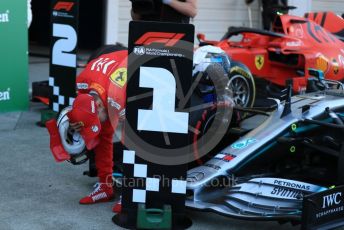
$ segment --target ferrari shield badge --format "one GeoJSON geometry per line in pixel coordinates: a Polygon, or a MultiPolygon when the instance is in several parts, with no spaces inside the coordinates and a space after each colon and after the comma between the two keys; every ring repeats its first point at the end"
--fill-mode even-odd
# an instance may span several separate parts
{"type": "Polygon", "coordinates": [[[256,55],[255,60],[255,65],[258,70],[261,70],[264,65],[264,56],[262,55],[256,55]]]}
{"type": "Polygon", "coordinates": [[[126,84],[127,80],[127,69],[125,68],[121,68],[117,69],[110,77],[110,80],[121,88],[126,84]]]}

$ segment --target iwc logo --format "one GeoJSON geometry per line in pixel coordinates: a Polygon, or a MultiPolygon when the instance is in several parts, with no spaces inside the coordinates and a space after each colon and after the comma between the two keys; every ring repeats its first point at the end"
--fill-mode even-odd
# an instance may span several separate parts
{"type": "Polygon", "coordinates": [[[144,55],[146,52],[145,47],[141,46],[134,47],[134,50],[133,50],[136,55],[144,55]]]}

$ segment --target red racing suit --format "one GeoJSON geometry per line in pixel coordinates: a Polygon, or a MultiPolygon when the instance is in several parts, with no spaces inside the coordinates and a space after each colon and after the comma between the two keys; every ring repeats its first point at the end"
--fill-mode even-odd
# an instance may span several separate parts
{"type": "Polygon", "coordinates": [[[125,111],[127,76],[127,50],[122,50],[102,55],[89,62],[85,68],[76,79],[76,83],[78,94],[87,93],[93,91],[97,92],[108,111],[108,119],[101,124],[101,130],[99,135],[100,141],[98,145],[94,148],[96,166],[100,183],[112,183],[113,161],[113,136],[120,118],[124,116],[125,111]]]}

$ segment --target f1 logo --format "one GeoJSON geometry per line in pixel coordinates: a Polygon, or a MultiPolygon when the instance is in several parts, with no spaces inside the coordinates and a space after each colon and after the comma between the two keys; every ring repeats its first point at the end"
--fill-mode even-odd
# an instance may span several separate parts
{"type": "Polygon", "coordinates": [[[69,2],[59,1],[61,2],[56,2],[58,3],[54,6],[54,10],[61,11],[59,10],[71,11],[72,8],[74,4],[73,2],[69,2]]]}
{"type": "Polygon", "coordinates": [[[153,43],[162,43],[166,45],[164,46],[173,46],[185,36],[185,34],[181,33],[176,33],[158,32],[147,32],[138,39],[135,43],[135,45],[149,45],[153,43]]]}
{"type": "Polygon", "coordinates": [[[322,208],[324,209],[325,208],[330,207],[334,205],[339,205],[341,203],[341,199],[342,193],[340,192],[336,192],[338,193],[331,194],[323,197],[323,204],[322,208]]]}

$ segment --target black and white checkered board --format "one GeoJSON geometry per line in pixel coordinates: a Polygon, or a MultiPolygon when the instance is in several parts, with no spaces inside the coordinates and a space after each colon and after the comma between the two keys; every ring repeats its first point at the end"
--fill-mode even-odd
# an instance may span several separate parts
{"type": "Polygon", "coordinates": [[[50,100],[50,107],[53,111],[58,112],[62,110],[63,108],[72,104],[74,100],[76,92],[75,81],[76,80],[77,54],[76,56],[78,36],[77,37],[78,12],[79,0],[65,0],[63,1],[53,0],[51,5],[52,9],[51,21],[52,25],[52,33],[50,65],[50,71],[49,84],[52,88],[52,94],[50,100]]]}
{"type": "Polygon", "coordinates": [[[174,150],[181,155],[187,154],[186,148],[190,147],[188,129],[188,112],[182,111],[177,108],[180,100],[180,95],[186,95],[191,86],[192,75],[194,26],[185,24],[131,21],[129,28],[129,48],[127,94],[125,133],[124,143],[128,149],[123,154],[123,169],[124,181],[122,200],[122,211],[121,215],[129,218],[127,222],[135,222],[138,204],[143,203],[146,208],[162,209],[164,205],[170,205],[174,215],[183,215],[185,207],[186,187],[186,163],[173,161],[178,157],[168,150],[174,150]],[[143,98],[138,95],[150,95],[143,98]],[[165,162],[161,162],[160,158],[165,158],[165,162]],[[139,98],[134,100],[128,98],[139,98]],[[182,83],[177,87],[178,82],[182,83]]]}
{"type": "Polygon", "coordinates": [[[63,92],[63,90],[67,86],[63,84],[59,84],[63,86],[55,85],[55,78],[51,77],[49,77],[49,86],[53,87],[52,88],[53,93],[52,98],[52,107],[53,111],[58,112],[62,110],[65,107],[73,104],[75,98],[74,96],[70,97],[64,95],[72,94],[73,96],[73,92],[63,92]],[[62,91],[61,89],[62,87],[62,91]]]}
{"type": "Polygon", "coordinates": [[[128,170],[128,174],[133,176],[129,178],[134,178],[134,183],[130,184],[130,180],[125,182],[127,186],[133,185],[132,192],[129,196],[131,198],[131,202],[138,203],[146,203],[151,193],[158,193],[165,190],[164,195],[168,196],[178,195],[178,194],[185,195],[186,193],[186,180],[163,178],[159,175],[154,174],[153,170],[149,170],[149,165],[145,164],[137,163],[141,158],[137,157],[135,151],[125,150],[123,154],[123,162],[128,170]]]}

